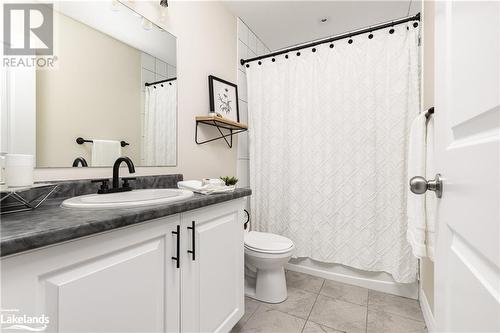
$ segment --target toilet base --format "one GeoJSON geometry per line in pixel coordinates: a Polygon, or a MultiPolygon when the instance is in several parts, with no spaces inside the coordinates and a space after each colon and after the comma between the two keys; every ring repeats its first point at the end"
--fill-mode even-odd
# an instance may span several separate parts
{"type": "Polygon", "coordinates": [[[249,275],[245,276],[245,296],[264,302],[274,304],[284,302],[287,298],[287,291],[285,274],[283,266],[272,269],[258,269],[255,277],[249,275]]]}

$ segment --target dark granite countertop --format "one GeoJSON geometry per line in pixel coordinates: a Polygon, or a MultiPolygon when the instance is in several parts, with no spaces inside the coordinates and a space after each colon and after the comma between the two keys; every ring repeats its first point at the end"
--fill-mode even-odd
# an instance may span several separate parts
{"type": "Polygon", "coordinates": [[[231,193],[207,195],[196,194],[192,197],[184,200],[168,204],[138,208],[103,210],[81,210],[64,208],[60,206],[64,198],[57,198],[49,200],[36,210],[25,212],[2,215],[0,225],[0,255],[5,256],[62,242],[126,226],[215,204],[251,195],[251,189],[237,189],[231,193]]]}

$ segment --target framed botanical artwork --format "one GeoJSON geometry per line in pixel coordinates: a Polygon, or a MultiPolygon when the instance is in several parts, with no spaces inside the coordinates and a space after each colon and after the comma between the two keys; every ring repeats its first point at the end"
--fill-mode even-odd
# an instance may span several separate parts
{"type": "Polygon", "coordinates": [[[239,115],[238,94],[237,85],[211,75],[208,77],[209,83],[210,111],[220,114],[223,118],[238,122],[239,122],[239,115]]]}

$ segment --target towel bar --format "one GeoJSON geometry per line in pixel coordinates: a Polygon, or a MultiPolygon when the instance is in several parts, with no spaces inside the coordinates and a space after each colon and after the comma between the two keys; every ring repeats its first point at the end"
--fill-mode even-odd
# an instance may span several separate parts
{"type": "MultiPolygon", "coordinates": [[[[78,137],[76,140],[77,143],[80,144],[89,143],[93,143],[93,140],[88,140],[81,138],[83,137],[78,137]]],[[[124,147],[130,145],[130,144],[124,141],[120,141],[121,147],[124,147]]]]}

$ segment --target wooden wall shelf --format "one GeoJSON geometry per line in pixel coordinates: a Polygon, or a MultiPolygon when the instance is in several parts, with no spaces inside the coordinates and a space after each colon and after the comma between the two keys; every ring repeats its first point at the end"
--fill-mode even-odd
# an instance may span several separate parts
{"type": "Polygon", "coordinates": [[[237,122],[227,119],[219,117],[213,116],[196,116],[195,140],[196,144],[202,144],[210,142],[221,139],[224,139],[228,146],[232,149],[232,137],[237,134],[248,130],[248,126],[245,124],[237,122]],[[202,141],[198,141],[198,128],[199,124],[202,124],[215,127],[217,128],[220,134],[218,137],[202,141]],[[229,133],[224,134],[223,129],[228,130],[229,133]],[[229,140],[227,139],[229,136],[229,140]]]}

